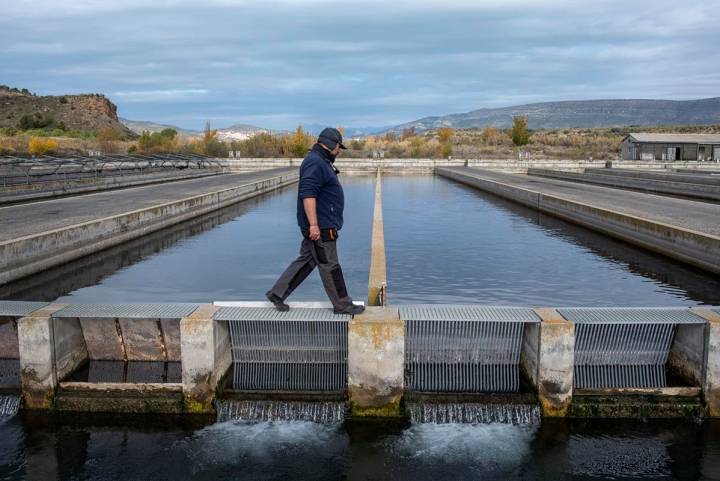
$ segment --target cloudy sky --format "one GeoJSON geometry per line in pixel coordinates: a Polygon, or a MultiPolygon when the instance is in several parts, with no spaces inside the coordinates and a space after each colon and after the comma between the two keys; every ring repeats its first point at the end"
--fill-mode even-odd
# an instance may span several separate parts
{"type": "Polygon", "coordinates": [[[649,98],[684,99],[720,96],[720,0],[582,1],[476,0],[356,1],[288,0],[279,2],[242,0],[7,0],[0,18],[0,84],[24,87],[41,94],[101,92],[117,104],[120,117],[169,123],[198,130],[208,118],[217,128],[240,122],[287,130],[300,123],[354,126],[388,126],[426,116],[549,100],[604,98],[649,98]]]}

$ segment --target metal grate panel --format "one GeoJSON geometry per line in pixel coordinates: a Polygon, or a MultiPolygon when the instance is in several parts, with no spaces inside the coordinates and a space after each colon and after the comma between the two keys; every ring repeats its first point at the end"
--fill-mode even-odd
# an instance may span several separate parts
{"type": "Polygon", "coordinates": [[[539,318],[531,309],[523,308],[465,306],[409,306],[400,309],[401,318],[405,320],[406,332],[405,362],[406,366],[406,384],[410,390],[428,392],[514,392],[519,390],[519,366],[524,322],[539,322],[539,318]]]}
{"type": "Polygon", "coordinates": [[[273,308],[230,307],[219,310],[214,319],[221,321],[227,320],[229,324],[233,365],[232,388],[238,390],[307,391],[344,391],[347,387],[347,337],[349,316],[334,314],[331,309],[296,308],[282,314],[273,308]]]}
{"type": "Polygon", "coordinates": [[[32,312],[40,309],[50,304],[47,302],[13,301],[4,301],[0,300],[0,316],[13,317],[23,317],[28,315],[32,312]]]}
{"type": "Polygon", "coordinates": [[[332,309],[308,308],[292,308],[288,311],[284,312],[279,311],[273,307],[221,307],[215,314],[214,319],[220,321],[330,321],[350,321],[351,315],[335,314],[332,309]]]}
{"type": "Polygon", "coordinates": [[[585,389],[626,388],[659,388],[667,386],[666,365],[677,324],[684,324],[705,322],[697,316],[698,320],[684,314],[689,312],[676,309],[564,309],[559,311],[567,318],[575,322],[575,357],[574,384],[576,388],[585,389]]]}
{"type": "Polygon", "coordinates": [[[121,318],[130,319],[134,318],[139,319],[179,319],[189,315],[196,310],[199,304],[182,304],[138,303],[136,304],[78,304],[70,305],[60,310],[53,314],[53,318],[121,318]]]}
{"type": "Polygon", "coordinates": [[[450,306],[428,305],[416,305],[400,307],[400,318],[406,320],[423,321],[421,320],[476,321],[521,322],[541,322],[539,317],[531,308],[515,307],[475,306],[450,306]]]}
{"type": "Polygon", "coordinates": [[[570,321],[577,323],[603,323],[607,324],[618,323],[646,323],[661,324],[665,323],[676,324],[682,324],[705,323],[704,319],[685,308],[561,308],[556,310],[564,317],[570,321]]]}

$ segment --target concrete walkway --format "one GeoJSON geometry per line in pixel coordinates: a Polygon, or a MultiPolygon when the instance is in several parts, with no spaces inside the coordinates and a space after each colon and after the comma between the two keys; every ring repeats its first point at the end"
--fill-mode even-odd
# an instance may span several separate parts
{"type": "Polygon", "coordinates": [[[294,172],[298,168],[282,168],[257,172],[224,175],[105,192],[75,197],[70,197],[14,206],[0,207],[0,242],[6,241],[107,217],[195,196],[214,192],[285,173],[294,172]]]}
{"type": "Polygon", "coordinates": [[[720,236],[720,205],[645,193],[546,178],[489,171],[470,168],[447,169],[465,173],[466,174],[488,179],[545,194],[561,197],[578,202],[618,212],[716,236],[720,236]]]}

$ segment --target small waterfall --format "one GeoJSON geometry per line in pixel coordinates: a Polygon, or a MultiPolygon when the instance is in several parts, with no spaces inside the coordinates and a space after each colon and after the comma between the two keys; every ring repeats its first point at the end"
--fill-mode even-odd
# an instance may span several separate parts
{"type": "Polygon", "coordinates": [[[345,412],[345,404],[340,402],[309,402],[287,401],[261,401],[239,400],[220,400],[217,404],[217,422],[223,422],[232,420],[251,421],[309,421],[324,424],[340,423],[344,420],[345,412]]]}
{"type": "Polygon", "coordinates": [[[0,395],[0,417],[10,416],[14,416],[18,412],[20,405],[20,397],[17,395],[0,395]]]}
{"type": "Polygon", "coordinates": [[[479,424],[498,423],[518,425],[535,424],[539,422],[541,417],[539,407],[532,404],[502,404],[480,403],[408,403],[407,408],[412,423],[426,423],[447,424],[451,423],[466,424],[479,424]]]}

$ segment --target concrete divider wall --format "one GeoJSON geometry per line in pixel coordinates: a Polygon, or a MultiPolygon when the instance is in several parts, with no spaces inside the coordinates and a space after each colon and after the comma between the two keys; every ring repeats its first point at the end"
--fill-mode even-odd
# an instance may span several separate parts
{"type": "Polygon", "coordinates": [[[522,204],[541,211],[640,246],[649,250],[660,253],[712,272],[720,273],[720,238],[714,236],[672,226],[606,209],[596,207],[514,186],[493,180],[485,179],[452,170],[439,169],[438,174],[522,204]]]}
{"type": "Polygon", "coordinates": [[[92,221],[0,243],[0,285],[44,270],[92,253],[127,241],[229,205],[296,182],[299,174],[294,171],[266,179],[215,192],[92,221]]]}
{"type": "Polygon", "coordinates": [[[133,187],[145,185],[193,179],[223,174],[221,170],[210,171],[206,170],[191,169],[188,171],[184,170],[136,175],[105,177],[65,183],[58,180],[57,184],[50,187],[32,184],[24,188],[17,187],[0,190],[0,205],[5,204],[30,201],[70,195],[90,193],[113,189],[133,187]]]}
{"type": "Polygon", "coordinates": [[[695,184],[703,184],[720,186],[720,168],[716,172],[708,171],[700,174],[688,173],[680,173],[674,170],[667,172],[661,171],[638,170],[617,168],[587,168],[584,172],[588,174],[618,177],[636,178],[657,180],[674,181],[695,184]]]}
{"type": "Polygon", "coordinates": [[[663,194],[670,194],[703,199],[720,200],[720,185],[694,184],[684,182],[665,180],[658,180],[646,178],[627,177],[616,175],[608,175],[555,171],[544,169],[528,169],[528,175],[571,181],[582,182],[591,184],[625,188],[663,194]]]}
{"type": "Polygon", "coordinates": [[[385,251],[384,230],[382,208],[382,197],[381,193],[382,179],[379,170],[376,179],[376,185],[373,224],[371,247],[371,256],[368,287],[368,306],[380,306],[385,305],[387,298],[386,260],[385,251]]]}

